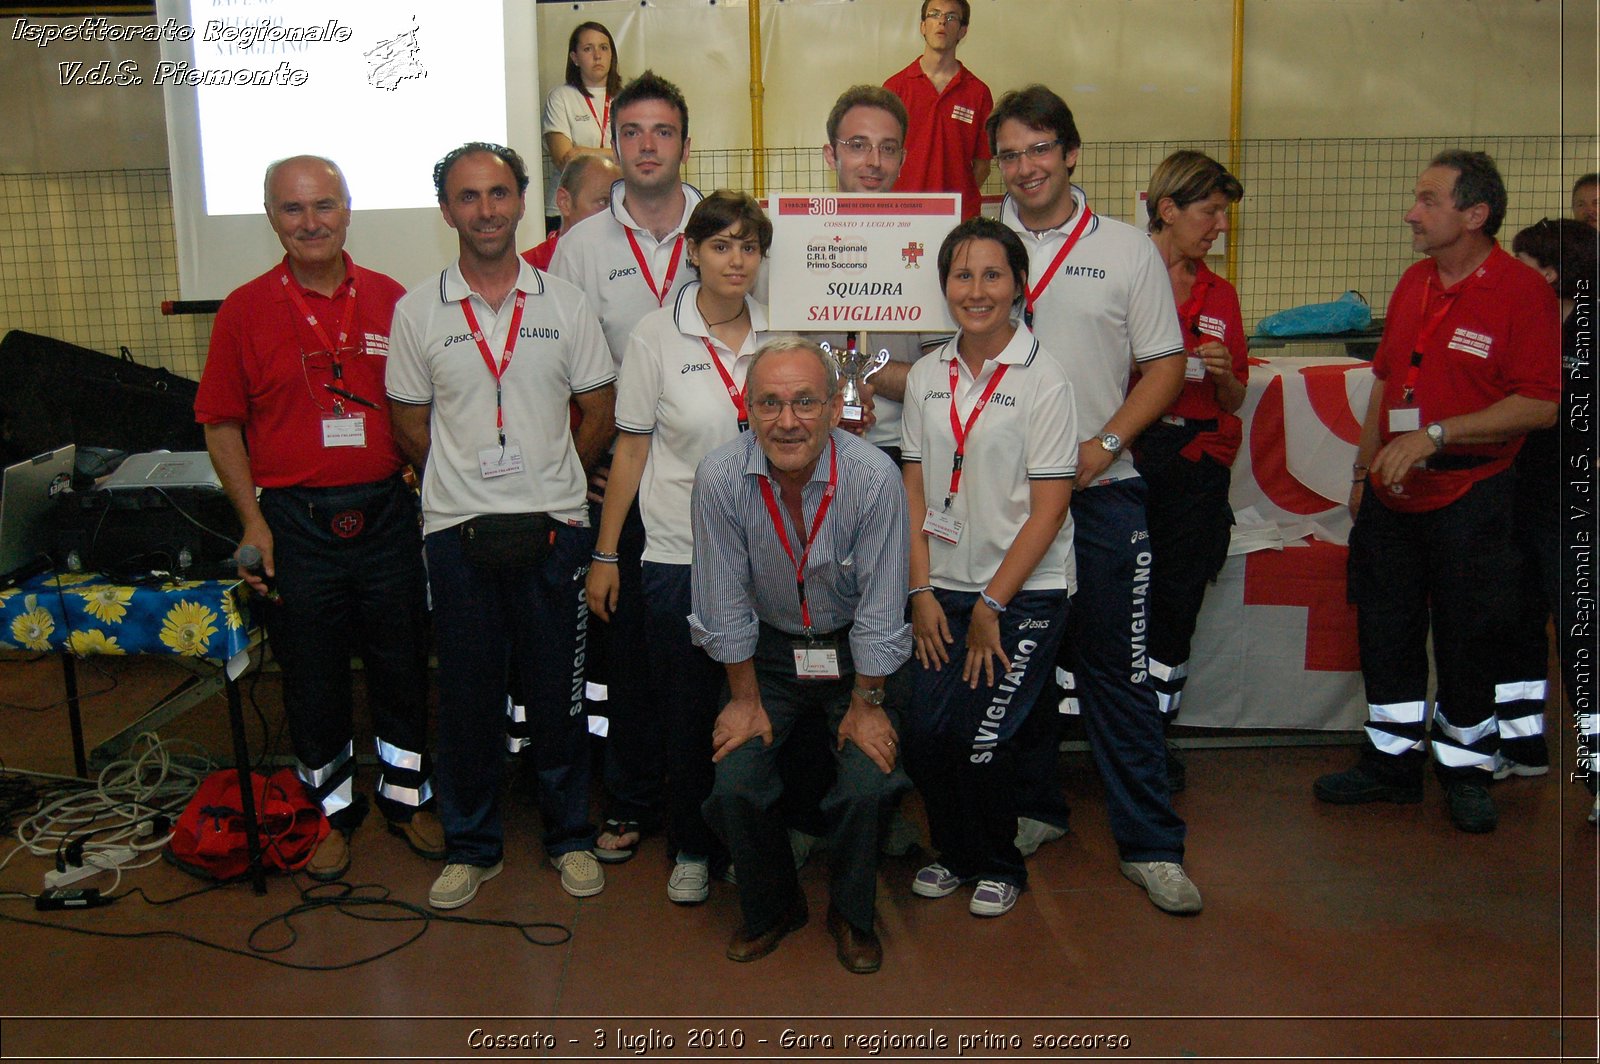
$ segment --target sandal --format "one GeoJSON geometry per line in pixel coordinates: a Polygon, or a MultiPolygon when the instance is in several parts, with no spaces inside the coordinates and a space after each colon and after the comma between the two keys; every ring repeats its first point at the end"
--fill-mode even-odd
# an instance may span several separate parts
{"type": "Polygon", "coordinates": [[[641,824],[637,821],[608,818],[604,823],[597,837],[593,852],[597,860],[603,863],[619,864],[627,861],[635,856],[642,837],[641,824]],[[608,839],[618,843],[632,835],[633,841],[607,848],[600,845],[600,841],[608,839]]]}

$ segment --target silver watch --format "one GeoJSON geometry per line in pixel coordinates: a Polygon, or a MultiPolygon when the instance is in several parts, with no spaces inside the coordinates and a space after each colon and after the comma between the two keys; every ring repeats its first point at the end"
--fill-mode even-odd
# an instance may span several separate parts
{"type": "Polygon", "coordinates": [[[867,704],[873,706],[880,707],[885,703],[886,691],[884,687],[867,688],[856,686],[853,689],[853,694],[867,704]]]}
{"type": "Polygon", "coordinates": [[[1428,423],[1424,430],[1427,436],[1437,451],[1442,450],[1445,445],[1445,431],[1441,422],[1428,423]]]}
{"type": "Polygon", "coordinates": [[[1123,439],[1115,433],[1107,431],[1095,437],[1101,446],[1115,458],[1123,451],[1123,439]]]}

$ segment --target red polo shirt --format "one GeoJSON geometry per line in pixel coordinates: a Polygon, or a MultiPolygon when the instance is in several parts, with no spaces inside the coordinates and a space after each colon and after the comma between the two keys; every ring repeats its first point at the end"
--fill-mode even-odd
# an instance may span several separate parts
{"type": "Polygon", "coordinates": [[[989,88],[962,65],[942,92],[936,91],[931,80],[922,71],[919,58],[886,81],[884,86],[904,102],[909,116],[905,156],[895,187],[896,192],[959,192],[962,196],[962,220],[978,216],[981,206],[980,193],[972,172],[973,161],[992,158],[985,127],[994,103],[989,88]]]}
{"type": "MultiPolygon", "coordinates": [[[[1206,343],[1218,340],[1229,350],[1234,376],[1242,383],[1248,383],[1247,345],[1236,289],[1228,282],[1199,261],[1190,297],[1178,310],[1186,350],[1191,352],[1206,343]]],[[[1218,430],[1199,434],[1181,453],[1190,461],[1197,461],[1202,453],[1210,455],[1224,465],[1232,465],[1242,438],[1242,424],[1237,416],[1222,409],[1216,400],[1216,389],[1208,373],[1202,380],[1188,380],[1167,413],[1194,420],[1217,420],[1218,430]]]]}
{"type": "Polygon", "coordinates": [[[521,257],[531,265],[537,269],[548,272],[561,232],[557,230],[541,243],[536,246],[521,253],[521,257]]]}
{"type": "Polygon", "coordinates": [[[244,425],[252,476],[258,487],[334,487],[380,481],[395,474],[405,463],[391,434],[385,376],[391,318],[404,288],[392,278],[357,266],[345,253],[346,278],[331,298],[301,287],[283,263],[230,293],[217,313],[195,404],[196,420],[202,424],[237,422],[244,425]],[[351,298],[355,299],[355,311],[346,350],[340,352],[341,387],[377,405],[377,410],[344,400],[345,413],[363,416],[366,446],[324,446],[323,420],[334,413],[334,396],[323,386],[334,382],[329,353],[281,282],[286,274],[325,333],[335,344],[351,298]]]}
{"type": "MultiPolygon", "coordinates": [[[[1401,278],[1389,302],[1384,334],[1373,362],[1373,372],[1383,390],[1380,413],[1381,441],[1385,444],[1402,432],[1390,430],[1391,410],[1407,406],[1418,408],[1418,426],[1487,408],[1511,394],[1544,401],[1559,401],[1561,393],[1561,343],[1559,306],[1552,289],[1538,273],[1513,258],[1496,244],[1483,264],[1469,276],[1447,290],[1441,286],[1436,262],[1428,257],[1412,265],[1401,278]],[[1413,352],[1421,352],[1412,401],[1406,404],[1403,393],[1412,371],[1413,352]]],[[[1403,480],[1400,493],[1385,492],[1384,503],[1392,509],[1416,513],[1438,509],[1462,497],[1474,483],[1507,469],[1523,442],[1520,437],[1499,444],[1446,445],[1445,454],[1485,456],[1493,460],[1470,469],[1435,471],[1416,468],[1403,480]]]]}

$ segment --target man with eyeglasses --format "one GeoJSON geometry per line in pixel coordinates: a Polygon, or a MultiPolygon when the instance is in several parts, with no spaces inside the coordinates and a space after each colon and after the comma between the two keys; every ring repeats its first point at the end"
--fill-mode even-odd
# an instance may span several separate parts
{"type": "MultiPolygon", "coordinates": [[[[835,173],[839,193],[866,194],[896,191],[906,153],[908,113],[900,98],[883,87],[858,84],[846,90],[835,103],[826,121],[827,141],[822,150],[826,165],[835,173]]],[[[869,379],[874,418],[862,436],[898,461],[900,448],[900,414],[908,368],[922,355],[922,334],[893,332],[869,333],[857,333],[857,342],[864,350],[889,350],[891,360],[869,379]]],[[[847,341],[843,333],[810,334],[812,339],[837,347],[847,341]]]]}
{"type": "MultiPolygon", "coordinates": [[[[618,370],[635,326],[644,316],[671,301],[680,282],[691,279],[683,230],[702,193],[680,179],[690,151],[688,104],[677,86],[649,70],[623,87],[612,104],[611,122],[622,180],[612,185],[609,207],[574,225],[558,244],[549,271],[588,293],[618,370]]],[[[646,655],[637,652],[648,636],[642,589],[643,524],[637,501],[628,514],[616,549],[621,588],[610,622],[596,625],[600,653],[592,658],[593,676],[605,679],[607,734],[604,780],[609,799],[595,853],[605,863],[621,863],[633,857],[644,835],[662,822],[664,766],[658,715],[651,704],[653,686],[646,655]]],[[[595,472],[591,497],[595,525],[610,460],[595,472]]]]}
{"type": "Polygon", "coordinates": [[[884,705],[884,680],[909,658],[912,638],[905,617],[909,560],[907,503],[897,468],[882,452],[837,427],[843,411],[836,369],[830,357],[808,339],[771,340],[756,352],[746,380],[752,431],[710,452],[698,466],[691,506],[694,540],[691,629],[694,642],[726,667],[731,697],[712,728],[716,781],[703,812],[727,846],[736,868],[743,922],[726,949],[728,958],[745,963],[765,956],[809,919],[778,806],[784,788],[776,762],[803,717],[826,721],[837,775],[821,806],[830,821],[831,895],[828,924],[842,966],[859,975],[879,970],[883,951],[873,928],[880,831],[890,808],[910,784],[899,764],[895,712],[884,705]]]}
{"type": "MultiPolygon", "coordinates": [[[[1007,192],[1000,219],[1019,234],[1031,258],[1026,312],[1041,346],[1059,360],[1073,386],[1081,433],[1071,512],[1079,583],[1060,660],[1069,704],[1079,707],[1105,795],[1122,874],[1145,889],[1154,905],[1170,913],[1198,913],[1202,896],[1183,870],[1185,826],[1170,802],[1162,719],[1148,674],[1145,642],[1150,560],[1144,483],[1126,451],[1130,443],[1174,402],[1184,384],[1185,352],[1167,270],[1152,241],[1138,228],[1094,213],[1071,179],[1082,145],[1071,111],[1059,96],[1038,84],[1002,96],[986,127],[1007,192]],[[1128,388],[1135,365],[1140,379],[1128,388]]],[[[1019,850],[1026,855],[1065,833],[1068,811],[1059,785],[1058,714],[1033,714],[1019,762],[1019,850]]]]}
{"type": "Polygon", "coordinates": [[[991,146],[984,132],[994,102],[990,90],[956,58],[957,47],[969,31],[970,0],[921,0],[919,29],[926,45],[921,55],[883,84],[905,103],[910,117],[900,191],[960,192],[962,199],[962,220],[977,216],[981,209],[980,188],[990,171],[991,146]]]}
{"type": "Polygon", "coordinates": [[[366,798],[355,791],[351,655],[360,655],[381,768],[374,794],[390,828],[421,856],[436,861],[446,854],[442,827],[434,814],[426,739],[425,603],[417,497],[402,479],[404,460],[392,434],[384,383],[393,310],[404,290],[394,279],[356,265],[343,247],[351,218],[349,190],[338,167],[328,159],[301,155],[269,165],[264,179],[264,210],[286,253],[280,264],[229,294],[216,315],[195,406],[212,462],[243,526],[239,556],[258,550],[260,565],[239,568],[239,577],[267,599],[257,601],[283,681],[283,702],[299,777],[334,829],[315,851],[305,871],[320,882],[339,879],[351,864],[348,840],[366,814],[366,798]]]}

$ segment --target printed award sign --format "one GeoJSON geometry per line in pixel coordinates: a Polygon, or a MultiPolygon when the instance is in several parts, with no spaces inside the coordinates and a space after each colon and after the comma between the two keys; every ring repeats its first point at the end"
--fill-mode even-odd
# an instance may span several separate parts
{"type": "Polygon", "coordinates": [[[945,236],[960,221],[958,194],[775,195],[771,216],[775,228],[769,266],[769,316],[773,330],[803,332],[949,332],[954,330],[938,283],[937,252],[945,236]]]}

